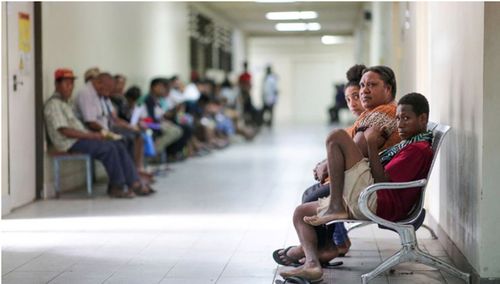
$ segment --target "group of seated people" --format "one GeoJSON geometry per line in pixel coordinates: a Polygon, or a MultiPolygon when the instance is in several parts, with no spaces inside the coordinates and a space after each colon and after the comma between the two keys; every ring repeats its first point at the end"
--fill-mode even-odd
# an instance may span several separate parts
{"type": "MultiPolygon", "coordinates": [[[[363,190],[371,184],[383,182],[406,182],[426,178],[433,160],[432,139],[432,132],[426,130],[429,114],[429,105],[425,97],[418,93],[408,93],[396,103],[396,80],[393,70],[385,66],[367,67],[363,65],[354,65],[347,73],[345,95],[350,111],[358,118],[353,125],[346,129],[334,129],[326,139],[326,148],[327,158],[316,166],[313,171],[317,182],[303,193],[303,203],[296,208],[293,217],[293,223],[301,245],[275,250],[272,257],[278,264],[296,267],[291,269],[284,269],[279,272],[282,277],[292,279],[297,278],[315,282],[321,281],[323,274],[322,267],[327,267],[335,257],[346,255],[351,245],[343,223],[335,223],[330,226],[324,225],[332,221],[349,219],[368,220],[358,206],[359,196],[363,190]]],[[[390,221],[402,220],[408,215],[420,197],[420,188],[397,190],[380,190],[368,198],[368,209],[378,216],[390,221]]]]}
{"type": "Polygon", "coordinates": [[[232,87],[222,92],[213,81],[197,79],[185,86],[176,75],[170,78],[160,77],[151,80],[149,91],[144,95],[139,87],[133,85],[125,91],[126,77],[119,74],[114,76],[97,68],[91,68],[84,73],[85,83],[72,100],[75,76],[72,70],[63,68],[55,70],[55,93],[45,102],[44,111],[46,128],[50,141],[58,151],[87,154],[102,162],[108,176],[108,196],[120,198],[132,198],[136,196],[145,196],[156,192],[151,186],[154,181],[154,172],[148,171],[145,165],[145,156],[162,163],[183,160],[189,157],[205,155],[216,149],[226,148],[230,143],[232,136],[239,134],[248,140],[252,140],[258,130],[244,124],[238,105],[238,91],[232,87]],[[228,105],[228,93],[233,100],[232,105],[228,105]]]}

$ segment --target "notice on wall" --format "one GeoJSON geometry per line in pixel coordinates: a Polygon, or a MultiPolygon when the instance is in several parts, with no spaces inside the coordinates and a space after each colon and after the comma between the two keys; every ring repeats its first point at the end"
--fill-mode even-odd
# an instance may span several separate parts
{"type": "Polygon", "coordinates": [[[29,14],[20,12],[18,15],[19,15],[18,22],[18,32],[19,36],[18,39],[19,47],[19,51],[22,53],[29,53],[31,50],[31,38],[30,29],[31,25],[30,20],[30,16],[29,14]]]}

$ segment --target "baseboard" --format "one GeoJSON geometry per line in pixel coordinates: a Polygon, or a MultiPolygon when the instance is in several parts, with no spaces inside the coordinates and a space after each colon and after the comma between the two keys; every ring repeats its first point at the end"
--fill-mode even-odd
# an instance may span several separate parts
{"type": "Polygon", "coordinates": [[[476,284],[486,284],[495,283],[500,284],[500,279],[498,278],[493,279],[489,278],[481,278],[479,274],[473,266],[469,262],[459,249],[439,224],[433,217],[433,216],[427,213],[426,220],[429,227],[432,228],[438,237],[438,239],[453,262],[456,267],[463,271],[467,272],[471,274],[471,283],[476,284]]]}

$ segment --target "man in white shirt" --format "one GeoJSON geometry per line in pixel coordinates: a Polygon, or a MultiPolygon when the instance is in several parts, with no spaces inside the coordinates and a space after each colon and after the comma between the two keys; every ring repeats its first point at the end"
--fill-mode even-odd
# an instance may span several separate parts
{"type": "Polygon", "coordinates": [[[264,79],[263,90],[263,104],[262,115],[264,124],[270,127],[272,126],[273,114],[273,108],[277,101],[278,92],[277,85],[277,77],[274,73],[273,75],[271,66],[266,67],[266,75],[264,79]],[[269,116],[266,118],[266,114],[269,116]]]}

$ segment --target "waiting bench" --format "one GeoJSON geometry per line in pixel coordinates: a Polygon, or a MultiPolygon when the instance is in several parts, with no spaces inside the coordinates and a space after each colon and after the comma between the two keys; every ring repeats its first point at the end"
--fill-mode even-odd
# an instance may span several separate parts
{"type": "Polygon", "coordinates": [[[383,183],[377,183],[368,187],[362,192],[358,201],[359,207],[363,214],[371,220],[363,221],[350,219],[336,220],[326,224],[329,225],[340,222],[355,223],[376,223],[380,228],[395,231],[399,235],[402,247],[399,251],[384,261],[373,270],[361,276],[363,283],[367,283],[382,273],[390,269],[399,263],[412,261],[420,263],[443,270],[470,283],[470,274],[461,271],[438,258],[424,252],[419,248],[415,232],[422,224],[425,218],[425,209],[423,208],[425,191],[440,147],[446,134],[450,130],[450,126],[429,122],[427,128],[432,131],[434,136],[432,146],[434,153],[433,160],[427,178],[410,182],[397,183],[393,182],[383,183]],[[369,210],[368,205],[368,200],[369,196],[379,190],[395,190],[422,187],[420,201],[414,207],[407,219],[396,222],[392,222],[379,217],[369,210]]]}
{"type": "Polygon", "coordinates": [[[62,161],[77,160],[81,160],[85,161],[86,169],[86,178],[87,192],[88,196],[92,196],[92,190],[93,184],[92,186],[93,172],[93,161],[90,155],[87,154],[73,153],[54,151],[49,151],[49,155],[53,160],[54,182],[54,186],[55,190],[56,198],[59,198],[61,190],[60,187],[60,169],[62,161]]]}

